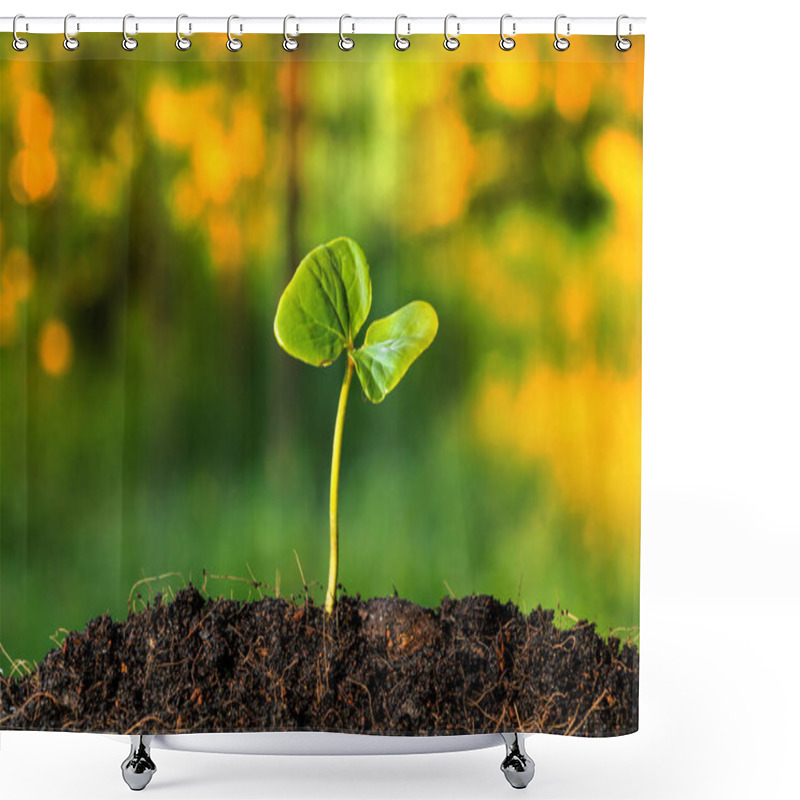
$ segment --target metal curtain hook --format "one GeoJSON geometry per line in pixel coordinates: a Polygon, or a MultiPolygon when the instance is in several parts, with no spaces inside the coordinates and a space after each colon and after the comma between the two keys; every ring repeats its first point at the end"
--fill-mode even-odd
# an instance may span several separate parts
{"type": "Polygon", "coordinates": [[[232,15],[228,17],[227,26],[227,34],[228,40],[226,44],[227,49],[231,52],[237,52],[243,48],[243,41],[239,38],[233,36],[231,32],[231,24],[234,19],[239,19],[238,15],[232,15]]]}
{"type": "MultiPolygon", "coordinates": [[[[191,46],[191,40],[188,38],[182,35],[180,27],[181,20],[188,18],[188,14],[179,14],[176,19],[176,48],[182,51],[188,50],[191,46]]],[[[189,25],[189,32],[191,32],[191,22],[189,25]]]]}
{"type": "Polygon", "coordinates": [[[461,25],[457,22],[456,27],[456,37],[451,37],[448,32],[448,24],[450,19],[457,19],[457,15],[453,14],[448,14],[444,20],[444,37],[443,47],[449,51],[456,51],[460,45],[460,41],[457,37],[461,25]]]}
{"type": "MultiPolygon", "coordinates": [[[[558,28],[559,19],[566,19],[568,15],[560,14],[555,17],[554,28],[555,41],[554,42],[554,48],[559,51],[562,52],[568,49],[570,45],[570,43],[568,39],[559,35],[558,28]]],[[[568,21],[567,26],[567,37],[570,33],[570,24],[568,21]]]]}
{"type": "Polygon", "coordinates": [[[29,43],[26,39],[19,37],[17,33],[17,20],[26,18],[23,15],[19,14],[13,17],[12,30],[13,36],[12,47],[17,51],[23,51],[28,48],[29,43]]]}
{"type": "MultiPolygon", "coordinates": [[[[500,19],[500,38],[499,45],[502,50],[507,51],[514,49],[516,43],[513,38],[505,35],[504,30],[504,24],[506,19],[512,19],[512,14],[503,14],[500,19]]],[[[516,33],[515,23],[512,23],[512,33],[516,33]]]]}
{"type": "MultiPolygon", "coordinates": [[[[406,15],[402,14],[395,17],[395,38],[394,47],[399,51],[406,51],[411,45],[410,39],[400,36],[399,31],[399,23],[400,19],[408,19],[406,15]]],[[[408,35],[410,35],[410,23],[407,23],[408,35]]]]}
{"type": "MultiPolygon", "coordinates": [[[[349,37],[345,37],[343,33],[343,24],[345,19],[353,19],[349,14],[343,14],[339,20],[339,46],[341,50],[346,51],[352,50],[355,44],[354,40],[349,37]]],[[[351,23],[353,33],[355,28],[354,23],[351,23]]]]}
{"type": "MultiPolygon", "coordinates": [[[[64,19],[64,38],[63,47],[69,51],[73,51],[77,49],[79,45],[79,42],[77,38],[70,36],[68,29],[69,20],[76,18],[76,14],[67,14],[64,19]]],[[[76,24],[76,32],[79,31],[79,24],[76,24]]]]}
{"type": "Polygon", "coordinates": [[[135,19],[134,15],[130,14],[126,14],[123,18],[122,25],[122,33],[123,37],[121,45],[127,51],[133,51],[138,47],[138,43],[137,39],[130,37],[127,33],[127,23],[128,19],[135,19]]]}
{"type": "Polygon", "coordinates": [[[292,15],[288,15],[284,18],[283,31],[284,38],[283,45],[284,50],[291,52],[297,49],[299,45],[297,38],[293,37],[288,34],[288,20],[297,18],[292,15]]]}
{"type": "MultiPolygon", "coordinates": [[[[631,49],[632,45],[631,39],[623,38],[620,33],[620,24],[623,19],[629,19],[628,15],[621,15],[617,18],[616,25],[616,32],[617,40],[615,44],[616,49],[621,52],[626,52],[631,49]]],[[[629,32],[630,34],[631,27],[629,23],[629,32]]]]}

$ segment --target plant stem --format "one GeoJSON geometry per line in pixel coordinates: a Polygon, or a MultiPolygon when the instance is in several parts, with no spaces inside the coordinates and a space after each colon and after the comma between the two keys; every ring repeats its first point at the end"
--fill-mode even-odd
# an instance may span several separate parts
{"type": "Polygon", "coordinates": [[[330,554],[329,575],[325,601],[325,610],[328,615],[332,613],[335,601],[338,572],[338,492],[342,434],[349,390],[354,367],[354,363],[347,353],[347,368],[340,395],[334,434],[331,472],[330,495],[330,554]]]}

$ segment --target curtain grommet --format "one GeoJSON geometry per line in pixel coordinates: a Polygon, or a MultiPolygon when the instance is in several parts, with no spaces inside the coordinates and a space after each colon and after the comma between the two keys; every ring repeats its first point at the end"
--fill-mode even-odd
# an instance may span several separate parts
{"type": "MultiPolygon", "coordinates": [[[[176,19],[176,41],[175,45],[178,50],[185,51],[189,49],[192,43],[190,39],[181,34],[180,25],[182,19],[188,18],[188,14],[179,14],[176,19]]],[[[188,30],[191,32],[191,23],[188,30]]]]}
{"type": "MultiPolygon", "coordinates": [[[[395,49],[402,52],[408,50],[411,44],[410,39],[399,35],[399,21],[402,19],[408,19],[406,15],[402,14],[395,17],[395,38],[394,45],[395,49]]],[[[408,31],[407,35],[410,35],[410,23],[407,23],[408,31]]]]}
{"type": "Polygon", "coordinates": [[[138,46],[138,40],[135,38],[128,35],[127,30],[127,21],[130,19],[135,19],[134,14],[127,14],[123,17],[122,24],[122,40],[121,45],[123,49],[129,52],[135,50],[138,46]]]}
{"type": "MultiPolygon", "coordinates": [[[[516,44],[515,39],[511,36],[507,36],[504,31],[504,26],[505,20],[513,18],[512,14],[503,14],[500,19],[500,33],[499,48],[507,52],[513,50],[516,44]]],[[[515,23],[512,23],[512,34],[515,33],[515,23]]]]}
{"type": "MultiPolygon", "coordinates": [[[[63,48],[69,51],[75,51],[79,46],[79,40],[69,34],[68,29],[69,20],[76,18],[76,14],[67,14],[64,19],[64,37],[63,48]]],[[[79,30],[79,25],[77,25],[76,32],[79,30]]]]}
{"type": "Polygon", "coordinates": [[[457,14],[447,14],[444,20],[444,40],[443,45],[446,50],[452,52],[458,49],[460,45],[460,40],[457,38],[458,36],[460,26],[458,22],[456,24],[456,36],[450,36],[448,29],[448,24],[450,19],[457,19],[457,14]]]}
{"type": "Polygon", "coordinates": [[[28,40],[19,36],[17,33],[17,21],[20,19],[25,19],[25,15],[18,14],[14,16],[12,24],[12,33],[13,35],[12,46],[15,51],[21,52],[27,49],[29,45],[28,40]]]}
{"type": "Polygon", "coordinates": [[[235,15],[230,15],[227,22],[227,37],[226,48],[231,52],[238,52],[242,49],[243,45],[242,39],[233,36],[231,30],[231,24],[234,19],[239,19],[239,16],[235,15]]]}
{"type": "Polygon", "coordinates": [[[291,14],[284,17],[283,32],[284,40],[282,44],[284,50],[288,52],[294,52],[299,46],[299,42],[297,38],[289,35],[288,32],[288,21],[297,18],[291,14]]]}
{"type": "MultiPolygon", "coordinates": [[[[355,45],[354,38],[345,36],[343,32],[344,19],[352,19],[352,16],[348,14],[343,14],[339,20],[339,40],[338,45],[341,50],[346,52],[352,50],[355,45]]],[[[354,24],[351,25],[354,32],[354,24]]]]}
{"type": "MultiPolygon", "coordinates": [[[[623,19],[629,19],[628,15],[621,15],[617,18],[616,25],[616,38],[615,47],[620,52],[628,52],[632,47],[632,42],[630,39],[622,37],[620,33],[620,24],[623,19]]],[[[629,23],[629,35],[631,27],[629,23]]]]}
{"type": "MultiPolygon", "coordinates": [[[[566,51],[570,46],[570,42],[569,39],[559,34],[558,29],[558,24],[560,19],[566,19],[568,15],[560,14],[555,17],[554,28],[554,34],[555,38],[553,47],[558,51],[562,52],[566,51]]],[[[566,36],[570,36],[570,23],[567,21],[567,27],[566,36]]]]}

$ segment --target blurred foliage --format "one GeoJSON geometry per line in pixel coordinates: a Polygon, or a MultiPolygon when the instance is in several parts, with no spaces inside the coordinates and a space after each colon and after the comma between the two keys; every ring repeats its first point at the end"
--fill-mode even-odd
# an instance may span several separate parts
{"type": "MultiPolygon", "coordinates": [[[[123,616],[130,587],[142,577],[177,571],[201,584],[203,570],[279,583],[281,594],[304,594],[294,550],[318,603],[327,565],[327,490],[332,427],[343,364],[317,371],[284,356],[271,333],[278,297],[301,257],[318,243],[346,234],[361,243],[372,267],[375,318],[419,296],[434,304],[441,327],[421,369],[413,370],[379,410],[353,396],[345,435],[341,493],[341,581],[351,594],[399,594],[432,606],[448,591],[490,593],[526,607],[560,605],[607,628],[638,624],[641,271],[641,116],[643,41],[621,55],[608,37],[575,37],[567,53],[555,53],[550,37],[519,37],[515,51],[502,53],[494,37],[468,37],[456,54],[443,50],[440,37],[415,37],[408,53],[395,52],[390,37],[359,37],[352,53],[338,51],[335,37],[303,37],[297,54],[284,54],[278,37],[247,37],[242,53],[228,54],[222,36],[199,36],[190,52],[177,53],[171,36],[147,36],[135,53],[123,52],[115,35],[87,35],[79,52],[66,53],[57,37],[32,36],[27,52],[0,51],[0,642],[15,657],[38,658],[52,645],[49,634],[107,611],[123,616]]],[[[216,589],[247,593],[235,581],[216,589]]]]}

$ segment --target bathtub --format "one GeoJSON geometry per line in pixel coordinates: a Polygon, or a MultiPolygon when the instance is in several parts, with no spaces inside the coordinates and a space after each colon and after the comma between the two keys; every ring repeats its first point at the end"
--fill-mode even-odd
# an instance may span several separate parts
{"type": "Polygon", "coordinates": [[[521,789],[526,787],[534,775],[534,762],[526,752],[524,745],[526,734],[516,733],[440,736],[387,736],[318,732],[274,732],[246,733],[209,733],[162,735],[130,735],[130,753],[121,765],[123,778],[132,791],[140,791],[148,785],[157,769],[151,751],[159,749],[203,753],[292,756],[297,755],[395,755],[455,752],[482,749],[506,744],[506,755],[499,767],[512,787],[521,789]]]}

